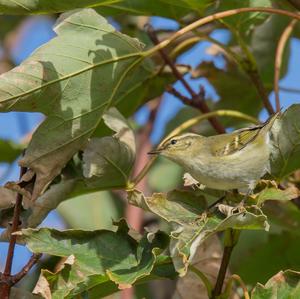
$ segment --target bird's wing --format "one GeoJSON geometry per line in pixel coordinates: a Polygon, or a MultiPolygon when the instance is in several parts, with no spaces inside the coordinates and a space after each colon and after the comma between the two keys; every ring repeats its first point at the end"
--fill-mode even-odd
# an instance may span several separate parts
{"type": "Polygon", "coordinates": [[[217,142],[213,142],[212,147],[212,151],[213,155],[218,156],[225,156],[233,154],[241,150],[248,144],[254,140],[258,135],[259,132],[263,126],[264,125],[261,125],[250,128],[247,128],[239,130],[236,131],[230,134],[226,134],[227,135],[225,139],[225,134],[224,135],[214,136],[220,139],[215,141],[217,142]]]}

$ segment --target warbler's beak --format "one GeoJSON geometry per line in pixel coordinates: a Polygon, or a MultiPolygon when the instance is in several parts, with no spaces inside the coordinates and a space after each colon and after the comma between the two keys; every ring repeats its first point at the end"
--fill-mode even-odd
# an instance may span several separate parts
{"type": "Polygon", "coordinates": [[[157,155],[161,153],[162,151],[162,149],[158,149],[160,148],[153,150],[147,153],[149,155],[157,155]]]}

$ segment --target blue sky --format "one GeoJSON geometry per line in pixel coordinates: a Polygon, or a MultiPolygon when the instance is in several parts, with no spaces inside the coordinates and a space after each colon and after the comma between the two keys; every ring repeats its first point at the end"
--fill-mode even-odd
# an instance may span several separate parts
{"type": "MultiPolygon", "coordinates": [[[[12,52],[12,58],[16,64],[21,63],[33,50],[49,40],[55,35],[52,30],[53,20],[46,17],[31,17],[22,31],[22,36],[12,52]]],[[[42,119],[42,115],[37,113],[12,113],[2,113],[0,116],[0,137],[6,139],[10,139],[18,141],[28,132],[32,131],[42,119]]],[[[153,143],[157,143],[163,135],[163,129],[165,125],[183,106],[181,102],[171,95],[165,94],[163,98],[163,102],[157,118],[151,138],[153,143]]],[[[291,45],[291,56],[289,64],[289,70],[286,76],[280,82],[283,87],[296,88],[299,86],[299,76],[300,62],[299,58],[300,40],[293,39],[291,45]]],[[[207,42],[202,42],[183,55],[178,60],[179,63],[189,64],[193,66],[204,60],[208,60],[212,58],[205,53],[205,49],[211,44],[207,42]]],[[[27,260],[30,255],[29,251],[23,246],[17,246],[15,261],[13,267],[13,272],[18,271],[27,260]]],[[[206,93],[209,97],[216,100],[218,96],[211,85],[205,79],[195,80],[191,80],[186,76],[196,91],[201,83],[205,87],[206,93]]],[[[282,106],[285,108],[294,103],[300,103],[300,93],[280,92],[282,106]]],[[[157,28],[166,28],[177,29],[177,22],[155,17],[152,21],[153,26],[157,28]]],[[[63,222],[55,212],[52,212],[43,223],[43,226],[49,226],[59,228],[63,228],[63,222]]],[[[217,30],[211,35],[222,43],[226,43],[229,39],[229,34],[224,30],[217,30]]],[[[147,120],[147,108],[142,108],[136,115],[136,120],[142,124],[147,120]]],[[[6,256],[7,244],[0,242],[0,266],[2,267],[6,256]]],[[[5,181],[10,180],[17,180],[18,176],[18,169],[16,163],[5,181]]],[[[213,58],[218,67],[223,67],[224,65],[222,58],[213,58]]],[[[176,86],[182,93],[187,95],[180,84],[176,82],[176,86]]],[[[3,164],[0,168],[0,175],[4,173],[7,167],[3,164]]],[[[261,114],[261,120],[266,119],[267,113],[263,110],[261,114]]],[[[274,102],[273,92],[270,96],[271,101],[274,102]]],[[[1,184],[5,183],[2,180],[1,184]]]]}

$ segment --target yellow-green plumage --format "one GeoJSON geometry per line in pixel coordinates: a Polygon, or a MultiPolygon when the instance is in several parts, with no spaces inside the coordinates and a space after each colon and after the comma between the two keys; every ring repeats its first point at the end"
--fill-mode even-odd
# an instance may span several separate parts
{"type": "Polygon", "coordinates": [[[236,189],[252,190],[255,186],[257,182],[269,169],[269,157],[270,153],[269,144],[269,132],[278,114],[273,115],[266,123],[255,127],[238,130],[231,133],[207,137],[195,134],[189,133],[173,137],[165,142],[157,150],[152,152],[164,156],[173,161],[179,164],[200,183],[210,188],[223,190],[236,189]]]}

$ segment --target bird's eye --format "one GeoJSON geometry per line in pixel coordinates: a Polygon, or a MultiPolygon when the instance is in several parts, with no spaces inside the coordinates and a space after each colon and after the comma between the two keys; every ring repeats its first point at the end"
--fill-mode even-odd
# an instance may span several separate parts
{"type": "Polygon", "coordinates": [[[177,142],[177,140],[173,139],[169,142],[173,145],[175,145],[177,142]]]}

